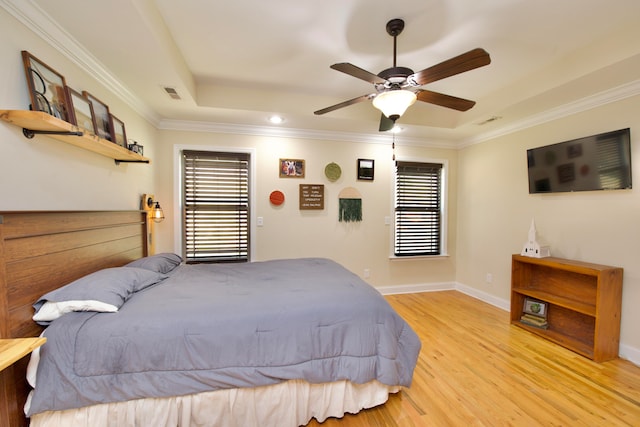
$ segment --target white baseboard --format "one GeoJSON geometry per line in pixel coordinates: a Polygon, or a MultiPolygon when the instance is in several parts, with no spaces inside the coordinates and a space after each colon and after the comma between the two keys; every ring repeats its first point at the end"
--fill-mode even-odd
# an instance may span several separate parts
{"type": "Polygon", "coordinates": [[[510,311],[510,300],[506,300],[492,295],[474,288],[458,283],[456,283],[455,289],[460,292],[480,300],[494,306],[506,311],[510,311]]]}
{"type": "MultiPolygon", "coordinates": [[[[506,311],[510,311],[510,300],[503,299],[463,284],[455,282],[446,282],[444,283],[436,283],[408,285],[376,287],[379,292],[384,295],[428,292],[450,290],[455,290],[506,311]]],[[[635,348],[621,343],[619,349],[619,357],[628,361],[640,367],[640,349],[635,348]]]]}
{"type": "Polygon", "coordinates": [[[640,366],[640,351],[639,349],[628,346],[621,343],[619,349],[619,356],[620,358],[628,360],[636,365],[640,366]]]}
{"type": "Polygon", "coordinates": [[[386,295],[400,294],[415,293],[450,290],[455,290],[455,283],[451,282],[447,282],[443,283],[420,284],[412,285],[405,285],[393,286],[375,287],[381,294],[386,295]]]}

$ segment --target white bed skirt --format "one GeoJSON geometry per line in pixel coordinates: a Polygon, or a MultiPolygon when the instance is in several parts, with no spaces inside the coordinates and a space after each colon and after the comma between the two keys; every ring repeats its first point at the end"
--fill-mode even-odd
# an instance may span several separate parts
{"type": "Polygon", "coordinates": [[[34,415],[31,419],[30,427],[143,427],[150,426],[163,427],[192,426],[225,427],[296,427],[307,424],[313,417],[321,422],[330,417],[342,417],[346,413],[357,413],[362,409],[377,406],[387,401],[389,394],[398,392],[402,387],[397,386],[391,387],[375,381],[360,385],[345,381],[321,384],[311,384],[301,380],[292,380],[284,383],[263,387],[221,390],[191,395],[166,398],[149,398],[124,402],[101,404],[83,408],[61,411],[50,411],[34,415]]]}

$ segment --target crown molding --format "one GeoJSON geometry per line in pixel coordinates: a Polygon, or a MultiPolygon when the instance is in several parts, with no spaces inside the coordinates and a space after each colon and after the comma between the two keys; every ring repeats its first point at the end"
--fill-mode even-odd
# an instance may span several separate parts
{"type": "Polygon", "coordinates": [[[157,127],[160,120],[157,114],[150,109],[147,105],[121,82],[96,58],[89,52],[43,10],[30,0],[0,0],[0,6],[51,46],[62,54],[88,74],[92,76],[101,84],[144,118],[157,127]]]}
{"type": "MultiPolygon", "coordinates": [[[[393,134],[368,134],[330,131],[260,126],[231,124],[199,121],[177,120],[163,119],[157,127],[162,130],[235,134],[239,134],[255,136],[267,136],[283,138],[288,138],[322,140],[379,144],[390,144],[393,140],[393,134]]],[[[420,138],[408,138],[396,136],[395,141],[397,145],[436,148],[453,148],[452,141],[424,139],[420,138]]]]}
{"type": "Polygon", "coordinates": [[[640,95],[640,79],[617,87],[591,95],[575,101],[526,118],[490,132],[484,133],[460,142],[457,147],[462,148],[480,143],[539,125],[605,105],[635,96],[640,95]]]}

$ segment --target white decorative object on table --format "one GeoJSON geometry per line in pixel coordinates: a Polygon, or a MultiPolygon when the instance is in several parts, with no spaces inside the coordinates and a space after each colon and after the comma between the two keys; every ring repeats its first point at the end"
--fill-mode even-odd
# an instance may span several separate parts
{"type": "Polygon", "coordinates": [[[543,246],[537,241],[536,236],[536,229],[534,220],[532,220],[528,235],[528,240],[523,249],[521,253],[522,256],[527,256],[537,258],[544,258],[550,256],[550,250],[549,246],[543,246]]]}

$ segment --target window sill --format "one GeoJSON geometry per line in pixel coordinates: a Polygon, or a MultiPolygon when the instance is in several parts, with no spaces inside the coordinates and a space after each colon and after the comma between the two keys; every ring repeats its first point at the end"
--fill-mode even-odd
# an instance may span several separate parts
{"type": "Polygon", "coordinates": [[[447,254],[441,254],[439,255],[431,255],[409,256],[400,256],[390,255],[389,258],[390,260],[395,261],[399,260],[401,261],[410,260],[414,260],[437,259],[443,259],[451,257],[447,254]]]}

